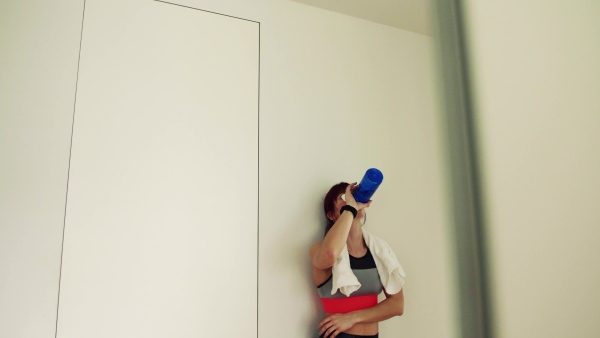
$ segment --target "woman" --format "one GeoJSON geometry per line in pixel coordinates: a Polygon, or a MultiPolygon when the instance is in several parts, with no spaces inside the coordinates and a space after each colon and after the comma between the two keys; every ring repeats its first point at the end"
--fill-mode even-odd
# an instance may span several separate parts
{"type": "MultiPolygon", "coordinates": [[[[374,260],[381,263],[380,254],[385,251],[368,247],[367,243],[375,243],[372,239],[365,241],[365,236],[372,236],[363,232],[361,222],[365,215],[365,210],[372,202],[360,203],[353,198],[353,193],[358,187],[356,183],[350,184],[343,182],[332,187],[324,199],[324,209],[328,224],[326,228],[324,240],[313,245],[310,250],[313,280],[318,289],[327,317],[319,324],[320,336],[325,338],[378,337],[378,322],[403,314],[404,300],[402,288],[404,272],[398,263],[400,284],[394,287],[394,294],[388,293],[382,282],[374,260]],[[350,268],[358,280],[358,289],[349,295],[342,294],[342,289],[335,289],[341,277],[333,276],[334,270],[341,271],[338,265],[344,256],[349,254],[350,268]],[[387,298],[377,304],[377,296],[383,290],[387,298]]],[[[386,278],[386,284],[390,283],[391,278],[386,278]]]]}

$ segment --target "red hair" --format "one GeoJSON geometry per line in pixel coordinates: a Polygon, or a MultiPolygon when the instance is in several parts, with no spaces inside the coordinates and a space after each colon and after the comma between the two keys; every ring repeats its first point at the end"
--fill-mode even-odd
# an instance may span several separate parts
{"type": "Polygon", "coordinates": [[[325,236],[331,228],[335,222],[333,220],[329,219],[328,215],[335,213],[335,203],[339,195],[345,193],[346,189],[349,184],[345,182],[341,182],[331,187],[327,194],[325,195],[323,204],[325,216],[327,221],[325,232],[325,236]]]}

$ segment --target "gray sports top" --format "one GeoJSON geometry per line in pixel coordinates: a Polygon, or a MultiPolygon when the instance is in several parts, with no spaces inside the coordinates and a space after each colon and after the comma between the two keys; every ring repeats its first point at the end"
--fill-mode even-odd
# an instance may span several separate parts
{"type": "MultiPolygon", "coordinates": [[[[357,258],[350,255],[350,264],[352,271],[357,278],[361,285],[361,287],[350,295],[350,297],[356,296],[373,295],[378,295],[384,290],[372,255],[369,249],[367,247],[367,252],[363,257],[357,258]]],[[[332,286],[333,280],[331,275],[325,282],[318,286],[318,293],[321,298],[349,298],[338,290],[335,294],[331,295],[332,286]]]]}

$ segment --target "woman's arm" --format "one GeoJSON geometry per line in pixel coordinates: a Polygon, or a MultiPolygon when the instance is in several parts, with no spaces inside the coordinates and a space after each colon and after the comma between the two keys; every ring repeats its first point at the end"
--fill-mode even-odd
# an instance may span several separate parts
{"type": "Polygon", "coordinates": [[[393,295],[386,294],[386,299],[371,308],[351,312],[343,314],[335,314],[328,317],[319,324],[320,334],[326,337],[335,337],[338,333],[346,331],[358,323],[368,323],[379,322],[395,316],[401,316],[404,311],[404,301],[403,290],[393,295]]]}
{"type": "Polygon", "coordinates": [[[332,267],[343,248],[346,243],[349,232],[354,218],[350,212],[344,212],[336,221],[325,237],[323,242],[314,244],[310,250],[310,255],[313,266],[322,270],[332,267]]]}
{"type": "MultiPolygon", "coordinates": [[[[324,270],[332,267],[343,248],[346,243],[353,221],[359,222],[358,217],[355,221],[351,212],[343,212],[335,222],[321,243],[314,244],[310,250],[310,255],[313,266],[319,269],[324,270]]],[[[353,207],[359,211],[369,206],[371,202],[363,203],[356,202],[352,194],[358,187],[356,183],[348,185],[346,189],[346,204],[353,207]]]]}
{"type": "Polygon", "coordinates": [[[403,290],[400,290],[397,294],[391,295],[385,293],[386,299],[379,303],[375,306],[367,309],[355,311],[349,313],[353,318],[354,324],[361,323],[379,322],[395,316],[401,316],[404,311],[404,301],[403,290]]]}

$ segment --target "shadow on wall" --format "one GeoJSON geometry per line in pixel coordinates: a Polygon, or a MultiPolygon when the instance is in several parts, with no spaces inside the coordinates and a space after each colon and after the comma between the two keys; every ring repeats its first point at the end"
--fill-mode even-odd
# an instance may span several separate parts
{"type": "Polygon", "coordinates": [[[307,324],[310,329],[307,331],[311,332],[311,337],[319,338],[319,331],[317,327],[321,320],[325,318],[325,313],[321,304],[321,301],[316,288],[312,279],[312,265],[308,253],[311,246],[315,243],[323,240],[325,228],[327,223],[326,218],[322,211],[323,207],[323,200],[325,195],[325,191],[321,196],[317,208],[319,216],[317,230],[313,235],[312,239],[305,247],[306,254],[305,255],[308,263],[305,273],[307,277],[306,279],[308,287],[311,291],[311,297],[313,308],[313,310],[307,324]]]}
{"type": "MultiPolygon", "coordinates": [[[[283,277],[280,281],[286,281],[285,290],[293,290],[300,299],[310,297],[310,309],[295,308],[295,309],[294,315],[299,316],[301,325],[306,328],[305,337],[319,338],[318,325],[325,315],[315,286],[312,279],[312,267],[309,255],[310,248],[314,243],[322,241],[326,222],[325,218],[322,214],[322,195],[316,204],[309,205],[307,209],[297,209],[294,215],[289,218],[294,221],[285,223],[285,229],[276,240],[277,245],[271,249],[273,254],[269,254],[268,264],[277,269],[279,275],[283,277]],[[298,233],[302,231],[311,231],[309,235],[298,233]],[[316,226],[308,223],[317,222],[316,226]]],[[[284,304],[287,309],[291,312],[294,307],[284,304]]],[[[284,299],[286,303],[289,303],[289,299],[284,299]]]]}

